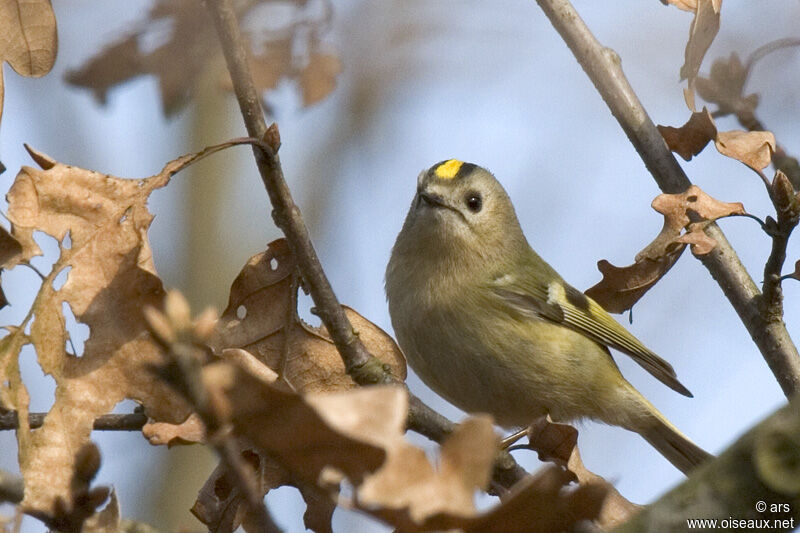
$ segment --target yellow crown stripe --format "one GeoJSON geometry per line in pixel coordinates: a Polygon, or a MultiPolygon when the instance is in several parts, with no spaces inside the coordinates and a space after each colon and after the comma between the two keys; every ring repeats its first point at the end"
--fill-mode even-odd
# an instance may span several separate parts
{"type": "Polygon", "coordinates": [[[437,167],[434,172],[437,177],[444,179],[453,179],[458,173],[464,163],[462,161],[454,159],[450,159],[437,167]]]}

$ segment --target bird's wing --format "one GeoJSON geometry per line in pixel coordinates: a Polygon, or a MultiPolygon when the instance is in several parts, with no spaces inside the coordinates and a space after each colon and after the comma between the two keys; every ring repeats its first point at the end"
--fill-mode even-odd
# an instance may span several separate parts
{"type": "Polygon", "coordinates": [[[518,313],[552,321],[574,330],[608,347],[613,348],[631,356],[633,360],[666,385],[685,396],[692,397],[691,392],[679,382],[672,366],[645,346],[607,313],[599,304],[559,278],[552,279],[548,282],[522,281],[510,275],[495,277],[491,283],[491,291],[506,304],[513,307],[518,313]]]}

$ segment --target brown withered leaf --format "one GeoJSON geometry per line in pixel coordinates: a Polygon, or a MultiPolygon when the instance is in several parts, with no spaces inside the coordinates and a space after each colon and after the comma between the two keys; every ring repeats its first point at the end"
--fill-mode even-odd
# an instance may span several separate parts
{"type": "Polygon", "coordinates": [[[169,448],[175,445],[200,443],[205,441],[205,427],[201,419],[193,412],[185,421],[179,424],[171,424],[164,422],[149,422],[143,426],[142,431],[144,437],[153,445],[167,445],[169,448]]]}
{"type": "Polygon", "coordinates": [[[596,263],[603,276],[602,280],[592,287],[585,291],[586,295],[598,302],[603,308],[612,313],[622,313],[629,309],[654,285],[665,275],[678,259],[684,250],[686,246],[676,246],[673,251],[665,251],[664,255],[656,258],[644,257],[637,258],[636,262],[625,267],[617,267],[603,259],[596,263]]]}
{"type": "Polygon", "coordinates": [[[701,76],[696,79],[696,88],[699,95],[708,102],[718,104],[720,112],[748,115],[753,113],[759,102],[759,98],[757,94],[744,95],[743,92],[748,73],[747,67],[743,64],[735,52],[727,59],[716,59],[712,64],[709,77],[707,78],[701,76]]]}
{"type": "Polygon", "coordinates": [[[605,496],[595,521],[603,530],[609,530],[625,522],[642,507],[631,502],[622,496],[617,489],[603,478],[587,469],[581,459],[577,446],[575,446],[567,464],[567,469],[577,477],[580,487],[603,487],[605,496]]]}
{"type": "Polygon", "coordinates": [[[18,362],[19,346],[31,341],[43,372],[52,375],[56,383],[55,401],[40,429],[31,432],[25,423],[19,430],[20,465],[26,485],[25,509],[51,512],[57,496],[68,494],[68,473],[73,470],[74,454],[89,438],[95,417],[110,412],[119,401],[129,397],[142,403],[149,417],[173,423],[182,422],[189,414],[188,406],[165,384],[153,378],[146,368],[163,360],[158,347],[149,336],[143,316],[144,306],[160,307],[164,297],[163,285],[155,273],[147,233],[152,217],[145,204],[152,191],[167,184],[171,175],[202,154],[190,154],[167,164],[160,174],[144,179],[124,179],[58,163],[44,155],[29,149],[44,170],[23,166],[7,196],[13,235],[23,243],[32,242],[33,231],[41,231],[59,240],[61,254],[43,283],[32,307],[34,315],[29,337],[23,337],[22,328],[16,328],[4,340],[9,349],[0,354],[0,382],[3,401],[23,413],[27,411],[27,394],[19,377],[18,362]],[[78,320],[88,326],[91,331],[81,356],[68,352],[63,305],[68,305],[78,320]],[[53,284],[58,275],[69,268],[65,284],[57,291],[53,284]]]}
{"type": "Polygon", "coordinates": [[[651,206],[664,216],[664,225],[656,238],[636,255],[634,264],[626,267],[617,267],[604,260],[598,261],[598,267],[603,275],[603,279],[585,292],[609,312],[620,313],[630,308],[668,271],[681,255],[686,244],[691,244],[693,254],[699,255],[710,252],[717,243],[705,235],[704,230],[709,223],[723,217],[745,213],[742,203],[727,203],[716,200],[693,184],[682,194],[661,194],[654,199],[651,206]]]}
{"type": "MultiPolygon", "coordinates": [[[[243,505],[244,499],[234,479],[229,473],[226,466],[221,461],[199,491],[197,499],[191,509],[193,515],[215,533],[233,533],[240,525],[244,525],[245,531],[250,531],[247,524],[247,507],[243,505]]],[[[241,451],[242,460],[254,469],[261,493],[266,495],[271,489],[290,484],[292,476],[273,460],[248,448],[241,451]]]]}
{"type": "MultiPolygon", "coordinates": [[[[218,324],[216,337],[212,338],[211,345],[217,351],[227,348],[243,348],[275,371],[298,392],[310,392],[347,389],[357,386],[346,373],[340,356],[325,328],[314,328],[305,323],[296,314],[296,292],[300,282],[294,258],[286,241],[282,239],[271,242],[266,251],[251,258],[234,281],[231,288],[229,303],[218,324]]],[[[390,366],[394,375],[400,379],[405,379],[406,369],[403,355],[391,337],[352,309],[344,306],[345,312],[366,348],[382,361],[390,366]]]]}
{"type": "Polygon", "coordinates": [[[605,497],[602,501],[602,505],[595,516],[598,525],[604,529],[609,529],[626,521],[630,515],[637,511],[640,507],[627,500],[611,485],[604,479],[588,470],[582,462],[577,445],[578,431],[572,426],[565,424],[554,423],[547,417],[541,417],[528,429],[529,447],[539,453],[540,460],[551,461],[565,468],[574,475],[574,479],[583,487],[593,486],[604,489],[605,497]]]}
{"type": "Polygon", "coordinates": [[[303,97],[304,106],[309,106],[314,104],[325,98],[329,93],[333,91],[336,85],[336,79],[341,71],[341,62],[337,56],[332,54],[318,52],[312,54],[307,65],[303,68],[299,79],[303,97]]]}
{"type": "Polygon", "coordinates": [[[716,138],[717,130],[712,117],[705,107],[699,112],[693,112],[689,120],[682,126],[678,128],[659,125],[657,127],[664,138],[670,150],[679,154],[684,160],[689,161],[695,155],[699,154],[711,140],[716,138]]]}
{"type": "Polygon", "coordinates": [[[28,77],[39,77],[48,73],[53,66],[57,53],[57,34],[56,21],[50,0],[3,0],[0,4],[0,72],[0,117],[2,119],[4,84],[1,62],[6,61],[18,74],[28,77]]]}
{"type": "Polygon", "coordinates": [[[190,100],[199,79],[211,56],[218,55],[218,44],[207,36],[213,35],[213,27],[204,7],[193,0],[168,1],[157,2],[150,11],[146,21],[135,26],[143,29],[128,35],[107,48],[80,68],[67,74],[66,81],[71,84],[91,89],[99,102],[104,104],[110,88],[141,75],[155,75],[158,79],[164,113],[169,116],[178,111],[190,100]],[[150,51],[145,51],[141,44],[148,28],[156,23],[171,21],[171,34],[169,39],[160,46],[150,51]]]}
{"type": "Polygon", "coordinates": [[[770,131],[754,131],[748,132],[736,130],[735,131],[719,132],[717,136],[715,144],[720,153],[737,160],[756,170],[761,170],[770,164],[772,155],[776,148],[775,136],[770,131]]]}
{"type": "Polygon", "coordinates": [[[7,268],[17,263],[16,259],[22,255],[23,251],[21,243],[15,238],[4,228],[0,226],[0,267],[7,268]]]}
{"type": "Polygon", "coordinates": [[[680,79],[689,79],[691,87],[699,71],[703,59],[719,29],[720,21],[721,0],[696,0],[695,15],[690,27],[689,38],[685,51],[685,61],[680,70],[680,79]]]}
{"type": "Polygon", "coordinates": [[[485,488],[488,484],[499,441],[494,431],[491,419],[485,415],[469,418],[460,424],[452,435],[442,444],[438,469],[433,466],[422,450],[402,441],[387,443],[388,455],[386,462],[380,470],[366,479],[358,490],[358,503],[361,508],[404,531],[420,528],[438,528],[443,520],[447,521],[472,518],[475,514],[474,497],[475,490],[485,488]]]}
{"type": "Polygon", "coordinates": [[[559,533],[565,531],[571,531],[574,524],[582,520],[594,520],[604,505],[608,488],[608,484],[590,484],[569,488],[564,488],[572,478],[572,474],[556,466],[549,466],[525,478],[514,486],[510,495],[499,505],[484,514],[467,521],[461,527],[465,533],[489,533],[499,531],[506,533],[559,533]]]}
{"type": "MultiPolygon", "coordinates": [[[[222,69],[223,59],[215,39],[209,39],[215,32],[204,6],[194,0],[159,0],[152,8],[145,19],[135,24],[136,30],[108,47],[80,68],[68,73],[66,79],[71,84],[91,89],[99,102],[105,103],[108,91],[114,87],[139,76],[152,75],[158,79],[164,113],[169,116],[181,110],[196,92],[207,69],[212,69],[213,79],[220,79],[222,87],[233,88],[228,73],[222,69]],[[145,44],[149,29],[159,22],[170,22],[171,33],[161,46],[151,50],[145,44]]],[[[311,11],[303,9],[303,1],[295,0],[287,4],[296,8],[283,27],[276,28],[263,24],[247,24],[251,19],[262,20],[263,16],[256,13],[258,7],[271,3],[266,0],[256,0],[238,6],[237,16],[242,24],[247,55],[256,87],[262,91],[275,88],[281,79],[291,79],[299,82],[306,102],[312,102],[324,97],[334,88],[337,72],[331,72],[332,61],[316,59],[319,45],[315,36],[322,32],[323,22],[307,18],[311,11]],[[307,63],[314,66],[308,73],[293,64],[303,59],[295,52],[299,49],[305,50],[309,59],[307,63]],[[301,40],[310,40],[303,46],[296,46],[301,40]],[[300,31],[311,28],[319,31],[300,31]]]]}
{"type": "Polygon", "coordinates": [[[235,435],[243,437],[257,449],[273,457],[296,476],[315,484],[324,468],[333,467],[358,484],[366,474],[379,468],[386,456],[386,443],[403,437],[407,412],[407,394],[400,386],[386,386],[354,389],[340,392],[311,394],[304,396],[282,390],[254,376],[236,364],[221,362],[209,365],[203,369],[203,382],[208,392],[210,405],[223,418],[232,424],[235,435]]]}
{"type": "MultiPolygon", "coordinates": [[[[22,245],[4,228],[0,226],[0,270],[7,268],[15,263],[17,259],[22,256],[22,245]]],[[[6,306],[8,302],[3,291],[2,286],[0,286],[0,309],[6,306]]],[[[0,406],[2,402],[0,399],[0,406]]]]}
{"type": "Polygon", "coordinates": [[[577,444],[578,430],[567,424],[554,423],[549,416],[539,418],[526,429],[530,448],[537,451],[540,461],[551,461],[562,467],[566,467],[577,444]]]}

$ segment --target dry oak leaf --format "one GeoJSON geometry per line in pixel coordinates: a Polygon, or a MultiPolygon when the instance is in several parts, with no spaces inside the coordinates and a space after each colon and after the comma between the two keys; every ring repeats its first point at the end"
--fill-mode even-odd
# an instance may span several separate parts
{"type": "Polygon", "coordinates": [[[701,97],[708,102],[717,104],[722,113],[735,113],[742,116],[753,115],[760,99],[757,94],[744,95],[743,91],[748,75],[748,68],[741,61],[735,52],[727,59],[716,59],[712,64],[708,78],[698,77],[695,84],[696,90],[701,97]]]}
{"type": "Polygon", "coordinates": [[[331,467],[341,472],[357,485],[364,476],[378,469],[385,460],[387,443],[403,438],[408,404],[407,392],[400,386],[378,386],[337,392],[300,395],[286,391],[251,374],[236,363],[217,362],[203,368],[203,382],[208,392],[210,405],[219,416],[232,424],[234,435],[245,438],[257,450],[274,458],[297,478],[313,484],[317,482],[324,469],[331,467]]]}
{"type": "Polygon", "coordinates": [[[595,518],[599,526],[604,529],[608,529],[624,522],[641,507],[626,499],[611,485],[602,478],[588,470],[582,462],[577,445],[578,432],[573,426],[553,422],[547,417],[541,417],[528,430],[529,447],[539,453],[539,459],[551,461],[565,468],[574,475],[579,484],[584,487],[592,485],[605,488],[606,496],[595,518]]]}
{"type": "MultiPolygon", "coordinates": [[[[250,258],[232,284],[229,302],[218,323],[216,336],[209,343],[218,353],[226,348],[241,348],[252,354],[275,371],[297,392],[316,392],[353,388],[357,386],[347,374],[338,351],[324,328],[313,328],[297,317],[296,294],[300,281],[295,260],[285,239],[280,239],[270,243],[267,250],[250,258]]],[[[407,375],[404,357],[392,338],[378,327],[347,306],[343,306],[347,316],[368,351],[390,367],[395,377],[404,380],[407,375]]]]}
{"type": "Polygon", "coordinates": [[[494,431],[491,417],[481,415],[469,418],[460,424],[442,445],[437,468],[433,466],[423,451],[403,441],[387,442],[388,456],[382,468],[371,476],[358,488],[357,501],[360,508],[404,531],[411,531],[457,527],[476,515],[474,504],[475,489],[483,489],[488,485],[496,452],[500,442],[494,431]]]}
{"type": "Polygon", "coordinates": [[[715,139],[717,135],[717,129],[713,119],[705,106],[702,111],[693,112],[689,120],[682,126],[678,128],[659,125],[657,127],[664,138],[670,150],[679,154],[684,160],[689,161],[695,155],[699,154],[711,140],[715,139]]]}
{"type": "Polygon", "coordinates": [[[665,217],[662,229],[655,239],[636,255],[634,264],[626,267],[617,267],[604,260],[598,261],[598,267],[603,275],[603,279],[585,292],[609,312],[620,313],[630,308],[668,271],[681,255],[686,244],[691,244],[693,253],[700,255],[710,252],[717,243],[705,235],[704,230],[707,224],[722,217],[745,213],[742,203],[727,203],[716,200],[693,184],[682,194],[661,194],[654,199],[651,206],[665,217]]]}
{"type": "Polygon", "coordinates": [[[142,75],[155,75],[158,80],[164,114],[168,117],[180,110],[190,99],[210,57],[217,56],[218,47],[213,39],[207,37],[213,34],[213,26],[202,4],[192,0],[161,0],[152,7],[146,20],[136,25],[140,30],[111,45],[80,68],[67,74],[66,81],[71,84],[91,89],[96,99],[105,104],[108,90],[115,86],[142,75]],[[142,43],[150,27],[169,21],[171,32],[168,39],[155,49],[149,50],[142,43]]]}
{"type": "Polygon", "coordinates": [[[95,417],[110,412],[117,403],[128,397],[142,403],[148,416],[177,424],[189,415],[189,407],[165,384],[153,378],[146,368],[162,362],[162,355],[147,330],[142,311],[145,306],[161,307],[164,290],[154,268],[147,232],[153,217],[145,205],[151,192],[167,184],[171,175],[199,156],[192,154],[168,163],[160,174],[144,179],[123,179],[62,164],[28,148],[43,170],[23,166],[7,196],[12,232],[22,243],[32,242],[33,231],[42,231],[58,240],[61,254],[44,280],[32,307],[33,317],[29,336],[22,340],[22,328],[11,331],[3,343],[9,349],[0,354],[0,385],[3,401],[26,414],[28,398],[18,374],[18,347],[25,342],[33,343],[41,369],[56,381],[55,401],[40,429],[31,432],[24,421],[17,433],[21,469],[25,482],[24,508],[50,512],[56,497],[67,494],[76,451],[88,441],[95,417]],[[89,327],[90,333],[81,356],[66,352],[68,335],[62,310],[67,304],[78,320],[89,327]],[[62,271],[68,271],[65,284],[56,291],[54,281],[62,271]]]}
{"type": "Polygon", "coordinates": [[[664,249],[664,255],[655,258],[645,257],[638,257],[634,263],[625,267],[617,267],[604,259],[597,261],[597,267],[603,276],[602,280],[592,287],[586,290],[585,294],[597,302],[607,311],[613,313],[622,313],[629,309],[653,286],[666,274],[679,258],[686,246],[677,246],[670,250],[664,249]]]}
{"type": "Polygon", "coordinates": [[[735,159],[745,164],[755,170],[761,170],[770,164],[772,155],[776,148],[775,136],[770,131],[754,131],[748,132],[736,130],[735,131],[719,132],[715,142],[718,151],[722,154],[735,159]]]}
{"type": "Polygon", "coordinates": [[[55,15],[49,0],[0,0],[0,117],[2,119],[4,86],[2,67],[2,61],[7,62],[18,74],[28,77],[40,77],[49,72],[53,66],[57,53],[57,32],[55,15]]]}
{"type": "Polygon", "coordinates": [[[687,105],[691,110],[695,111],[694,98],[694,84],[704,57],[719,30],[720,20],[721,0],[697,0],[694,11],[695,15],[690,27],[689,38],[685,50],[685,60],[680,70],[680,78],[689,80],[688,87],[684,92],[687,105]]]}
{"type": "MultiPolygon", "coordinates": [[[[153,75],[158,79],[164,113],[169,116],[181,110],[197,91],[207,70],[212,70],[213,79],[219,78],[223,87],[232,88],[229,74],[222,67],[222,57],[215,39],[209,39],[215,32],[204,6],[195,0],[159,0],[152,8],[145,19],[136,24],[137,30],[111,45],[78,69],[68,73],[66,80],[71,84],[91,89],[99,102],[105,103],[108,90],[138,76],[153,75]],[[152,50],[146,45],[152,26],[162,27],[164,21],[170,23],[171,33],[162,45],[152,50]]],[[[320,63],[316,58],[318,44],[314,38],[307,46],[298,47],[295,42],[319,31],[299,31],[310,28],[321,31],[322,25],[317,21],[304,19],[310,11],[303,9],[303,0],[293,0],[287,4],[295,9],[282,26],[277,28],[258,24],[265,13],[259,13],[259,7],[270,6],[271,2],[264,0],[256,0],[237,4],[237,15],[242,26],[246,49],[256,86],[261,92],[276,87],[279,81],[286,78],[300,78],[306,102],[325,97],[336,85],[324,76],[335,77],[338,71],[331,74],[330,63],[323,63],[309,71],[309,81],[305,81],[306,72],[293,66],[297,48],[307,49],[311,64],[320,63]],[[257,24],[248,24],[252,18],[257,24]]]]}

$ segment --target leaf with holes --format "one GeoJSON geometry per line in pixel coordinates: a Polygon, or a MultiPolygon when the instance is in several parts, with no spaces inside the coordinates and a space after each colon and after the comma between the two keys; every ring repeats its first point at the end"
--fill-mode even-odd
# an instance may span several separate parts
{"type": "Polygon", "coordinates": [[[29,336],[24,336],[23,327],[12,329],[3,341],[7,348],[0,355],[0,385],[0,398],[24,414],[27,409],[27,394],[19,376],[18,348],[27,342],[33,343],[41,369],[56,381],[55,401],[40,430],[30,431],[23,416],[18,433],[20,464],[26,487],[24,506],[28,509],[51,513],[56,497],[67,495],[76,451],[88,441],[95,417],[110,412],[119,401],[129,397],[143,403],[149,417],[179,423],[189,415],[188,406],[165,384],[153,378],[146,368],[161,361],[160,352],[147,331],[142,313],[144,306],[161,307],[164,296],[162,284],[155,272],[147,232],[153,217],[145,206],[151,192],[167,184],[171,175],[199,155],[187,155],[167,164],[161,173],[146,179],[124,179],[62,164],[29,148],[30,153],[41,169],[23,167],[7,195],[12,232],[23,248],[22,261],[38,251],[32,236],[38,230],[58,239],[60,256],[44,280],[32,306],[33,316],[29,336]],[[78,320],[89,327],[90,332],[82,356],[67,351],[68,336],[62,307],[68,306],[78,320]],[[58,290],[53,284],[64,269],[70,269],[65,282],[58,290]]]}
{"type": "MultiPolygon", "coordinates": [[[[302,321],[297,314],[296,297],[300,281],[295,260],[285,239],[280,239],[271,243],[266,251],[251,258],[232,284],[228,306],[221,316],[217,329],[217,336],[210,342],[217,352],[227,348],[241,348],[252,354],[277,373],[290,387],[299,392],[329,391],[352,388],[357,386],[346,373],[341,357],[324,327],[314,328],[302,321]]],[[[391,368],[394,375],[400,379],[406,379],[406,369],[404,357],[392,338],[377,326],[345,305],[345,312],[367,349],[391,368]]]]}

